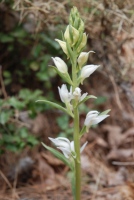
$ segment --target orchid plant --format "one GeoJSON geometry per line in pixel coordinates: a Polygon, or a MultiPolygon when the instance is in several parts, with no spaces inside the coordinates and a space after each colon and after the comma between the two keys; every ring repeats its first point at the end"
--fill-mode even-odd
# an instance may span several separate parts
{"type": "Polygon", "coordinates": [[[83,134],[89,131],[89,129],[92,125],[96,125],[109,116],[108,113],[111,110],[107,110],[101,113],[95,110],[88,112],[85,119],[82,129],[80,130],[79,105],[91,98],[96,98],[96,97],[87,93],[82,94],[82,92],[80,88],[80,84],[83,84],[84,80],[90,76],[100,65],[92,65],[94,64],[86,65],[89,54],[94,51],[83,52],[84,47],[86,46],[87,40],[87,36],[84,32],[84,23],[80,16],[78,11],[76,7],[73,7],[70,14],[69,20],[69,24],[66,29],[62,36],[62,40],[55,39],[59,44],[61,48],[66,55],[68,60],[70,60],[71,66],[71,73],[69,73],[68,67],[66,63],[62,59],[58,57],[52,58],[55,65],[56,66],[52,66],[70,87],[69,91],[66,84],[64,84],[60,87],[58,87],[59,94],[60,98],[64,105],[62,106],[50,101],[44,100],[39,100],[36,102],[43,101],[48,104],[69,114],[71,118],[73,118],[74,129],[73,134],[73,138],[74,140],[70,142],[67,138],[63,137],[53,138],[49,137],[52,143],[56,146],[58,150],[56,150],[42,143],[44,147],[54,154],[57,157],[61,160],[72,170],[74,174],[72,184],[73,192],[75,200],[80,200],[81,192],[81,160],[80,155],[83,150],[87,144],[86,141],[80,148],[80,140],[83,134]]]}

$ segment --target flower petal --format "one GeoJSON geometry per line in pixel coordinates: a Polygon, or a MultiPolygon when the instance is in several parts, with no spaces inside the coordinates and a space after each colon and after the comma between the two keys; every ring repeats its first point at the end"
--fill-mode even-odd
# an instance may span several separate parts
{"type": "Polygon", "coordinates": [[[82,146],[80,149],[80,153],[82,153],[82,152],[86,146],[88,142],[87,140],[82,146]]]}
{"type": "Polygon", "coordinates": [[[71,156],[71,151],[70,151],[64,147],[58,147],[56,148],[60,149],[66,158],[69,158],[70,154],[71,156]]]}
{"type": "Polygon", "coordinates": [[[66,64],[61,58],[57,57],[53,58],[52,56],[52,58],[56,66],[61,73],[67,73],[68,69],[66,64]]]}

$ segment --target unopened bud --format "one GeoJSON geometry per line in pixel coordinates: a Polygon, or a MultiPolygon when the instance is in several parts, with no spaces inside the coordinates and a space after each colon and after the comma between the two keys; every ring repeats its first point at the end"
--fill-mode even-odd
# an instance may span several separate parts
{"type": "Polygon", "coordinates": [[[79,52],[86,46],[87,41],[87,37],[86,33],[83,33],[82,41],[81,42],[77,50],[79,54],[79,52]]]}
{"type": "Polygon", "coordinates": [[[55,41],[57,41],[61,47],[64,53],[68,56],[67,47],[66,46],[66,42],[62,41],[58,39],[55,39],[55,41]]]}
{"type": "Polygon", "coordinates": [[[69,46],[74,46],[77,41],[78,41],[79,35],[79,31],[72,26],[70,25],[68,25],[64,34],[64,37],[66,41],[71,45],[69,46]]]}
{"type": "Polygon", "coordinates": [[[65,74],[66,72],[67,74],[68,69],[66,64],[61,58],[57,57],[53,58],[52,56],[52,58],[57,68],[60,72],[65,74]]]}
{"type": "Polygon", "coordinates": [[[92,53],[90,52],[94,53],[94,51],[91,51],[87,52],[81,52],[79,56],[77,61],[79,66],[80,69],[85,63],[86,63],[88,59],[89,53],[92,53]]]}

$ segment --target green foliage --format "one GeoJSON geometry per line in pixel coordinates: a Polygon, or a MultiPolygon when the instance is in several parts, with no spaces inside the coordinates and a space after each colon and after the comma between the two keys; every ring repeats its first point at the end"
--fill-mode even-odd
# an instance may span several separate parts
{"type": "MultiPolygon", "coordinates": [[[[50,109],[50,105],[45,104],[43,102],[37,103],[34,102],[39,99],[45,100],[44,96],[42,91],[50,91],[46,93],[46,98],[49,94],[50,99],[54,99],[53,95],[51,91],[52,85],[52,83],[50,79],[56,77],[56,72],[53,70],[49,70],[48,63],[51,59],[51,55],[55,56],[57,51],[59,51],[60,47],[54,40],[56,34],[52,31],[46,30],[45,31],[36,33],[30,28],[32,23],[26,27],[27,23],[30,22],[26,20],[19,24],[18,16],[16,19],[16,11],[12,9],[13,1],[7,0],[2,1],[7,11],[12,13],[12,16],[8,15],[9,16],[9,20],[5,19],[6,15],[4,14],[0,16],[1,21],[0,26],[0,48],[1,54],[0,59],[0,63],[2,66],[2,75],[3,79],[7,92],[10,97],[6,100],[0,99],[0,145],[1,153],[5,151],[6,149],[15,152],[23,149],[26,145],[32,146],[36,145],[38,142],[36,138],[32,136],[29,130],[21,120],[20,121],[19,115],[24,111],[26,111],[31,119],[35,118],[37,114],[45,110],[50,109]],[[39,86],[40,91],[35,88],[39,86]],[[5,26],[5,20],[7,21],[5,26]]],[[[3,14],[6,10],[2,10],[3,14]]]]}
{"type": "Polygon", "coordinates": [[[69,119],[70,119],[68,115],[64,114],[64,115],[57,118],[57,123],[61,130],[60,134],[59,132],[59,137],[67,137],[72,140],[73,139],[72,134],[73,136],[72,132],[73,134],[73,127],[69,127],[69,119]]]}
{"type": "Polygon", "coordinates": [[[100,105],[105,103],[107,99],[107,98],[103,96],[101,96],[97,97],[97,98],[94,103],[96,104],[94,105],[100,105]]]}
{"type": "Polygon", "coordinates": [[[44,99],[42,95],[42,91],[38,90],[36,90],[33,92],[27,89],[22,89],[17,96],[10,97],[9,99],[5,100],[0,100],[0,150],[1,148],[0,153],[2,153],[6,150],[12,151],[15,152],[20,151],[28,145],[32,147],[38,144],[38,142],[37,138],[30,133],[28,128],[25,125],[19,118],[19,113],[23,112],[25,109],[29,114],[29,118],[31,118],[35,117],[38,113],[48,109],[47,105],[45,105],[41,103],[38,105],[34,102],[39,98],[44,99]]]}

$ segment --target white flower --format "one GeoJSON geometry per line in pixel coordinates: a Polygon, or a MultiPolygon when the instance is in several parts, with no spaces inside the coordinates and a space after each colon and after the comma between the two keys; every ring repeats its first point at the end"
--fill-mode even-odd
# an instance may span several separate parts
{"type": "Polygon", "coordinates": [[[67,73],[68,69],[66,64],[61,58],[57,57],[53,58],[52,56],[52,58],[56,66],[61,73],[67,73]]]}
{"type": "Polygon", "coordinates": [[[68,90],[66,85],[64,84],[60,87],[62,88],[58,87],[60,97],[62,102],[67,103],[69,103],[72,99],[73,98],[72,93],[72,87],[70,87],[70,93],[68,90]]]}
{"type": "Polygon", "coordinates": [[[90,52],[94,53],[94,51],[91,51],[87,52],[81,52],[77,60],[78,64],[80,68],[86,63],[88,59],[89,53],[92,53],[90,52]]]}
{"type": "Polygon", "coordinates": [[[80,77],[81,81],[82,84],[83,82],[83,80],[91,75],[99,66],[100,65],[87,65],[83,67],[81,71],[80,77]]]}
{"type": "Polygon", "coordinates": [[[76,87],[73,93],[73,98],[80,102],[81,101],[86,97],[88,93],[84,93],[81,97],[81,89],[78,87],[76,87]]]}
{"type": "MultiPolygon", "coordinates": [[[[57,148],[61,150],[65,157],[68,158],[71,156],[75,158],[76,158],[76,155],[74,145],[74,141],[72,141],[70,142],[67,138],[63,137],[59,137],[54,139],[55,138],[51,138],[49,137],[50,140],[55,144],[57,148]]],[[[83,146],[80,148],[80,152],[82,152],[87,144],[87,142],[85,142],[83,146]]]]}
{"type": "Polygon", "coordinates": [[[97,111],[91,111],[87,113],[86,118],[84,124],[87,128],[88,131],[88,129],[91,125],[95,125],[99,123],[103,120],[109,116],[110,115],[105,114],[101,114],[97,111]]]}

